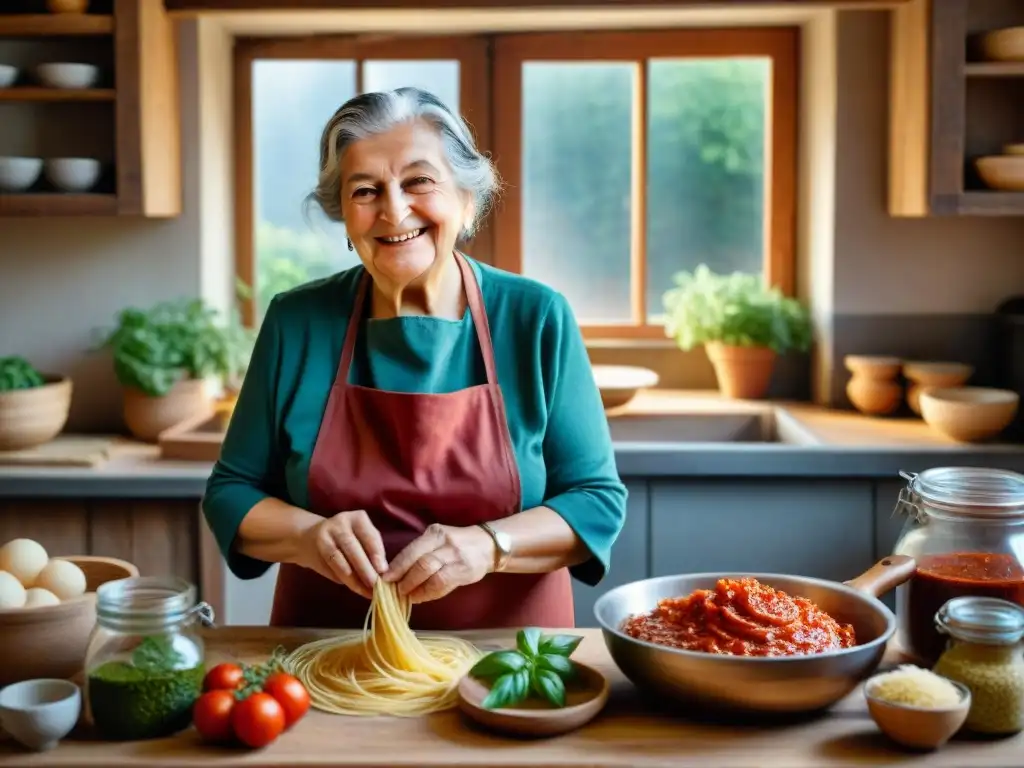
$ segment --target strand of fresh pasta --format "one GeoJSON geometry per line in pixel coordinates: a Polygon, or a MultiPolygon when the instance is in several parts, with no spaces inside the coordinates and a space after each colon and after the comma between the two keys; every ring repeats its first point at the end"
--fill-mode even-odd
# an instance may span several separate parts
{"type": "Polygon", "coordinates": [[[457,637],[441,635],[418,635],[410,628],[411,603],[399,595],[394,584],[378,579],[362,631],[312,641],[293,651],[284,661],[284,666],[305,685],[314,707],[333,714],[364,716],[375,715],[418,716],[450,708],[456,705],[458,681],[483,654],[470,643],[457,637]]]}

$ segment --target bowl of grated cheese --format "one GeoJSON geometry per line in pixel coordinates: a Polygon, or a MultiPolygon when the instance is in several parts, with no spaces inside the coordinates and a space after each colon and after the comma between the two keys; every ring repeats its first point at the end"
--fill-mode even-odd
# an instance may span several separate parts
{"type": "Polygon", "coordinates": [[[947,679],[927,669],[910,664],[904,664],[892,670],[876,674],[864,683],[864,692],[871,717],[882,732],[896,743],[912,749],[933,750],[942,746],[959,731],[965,722],[971,705],[971,690],[958,682],[947,679]]]}

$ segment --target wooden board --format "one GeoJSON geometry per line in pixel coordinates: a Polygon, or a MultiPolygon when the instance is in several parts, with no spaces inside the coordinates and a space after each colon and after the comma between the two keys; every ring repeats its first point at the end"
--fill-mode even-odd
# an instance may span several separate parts
{"type": "Polygon", "coordinates": [[[158,439],[161,458],[191,461],[215,462],[219,457],[231,413],[219,410],[211,414],[205,414],[185,421],[161,433],[158,439]]]}
{"type": "MultiPolygon", "coordinates": [[[[0,768],[7,766],[147,766],[356,766],[492,768],[570,766],[697,768],[759,766],[785,768],[913,764],[917,768],[964,766],[1002,768],[1021,764],[1024,736],[989,742],[954,741],[935,754],[911,755],[890,744],[876,730],[859,691],[838,704],[828,715],[802,724],[749,726],[701,724],[653,708],[613,666],[598,629],[566,630],[586,637],[574,657],[599,669],[611,680],[612,692],[606,710],[578,732],[546,740],[525,741],[491,735],[469,725],[455,710],[423,718],[348,718],[313,712],[269,747],[256,751],[204,747],[192,729],[164,740],[115,744],[69,739],[47,754],[27,755],[0,741],[0,768]]],[[[280,644],[291,649],[326,632],[255,627],[230,627],[206,631],[210,664],[229,659],[262,661],[280,644]]],[[[513,632],[507,631],[465,633],[485,650],[513,646],[513,632]]]]}
{"type": "Polygon", "coordinates": [[[62,435],[49,442],[33,448],[15,451],[0,451],[0,465],[11,466],[65,466],[98,467],[110,459],[118,441],[114,438],[97,438],[68,435],[62,435]]]}

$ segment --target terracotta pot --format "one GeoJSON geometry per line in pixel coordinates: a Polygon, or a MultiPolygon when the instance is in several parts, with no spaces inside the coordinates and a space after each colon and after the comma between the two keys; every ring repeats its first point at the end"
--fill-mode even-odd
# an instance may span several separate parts
{"type": "Polygon", "coordinates": [[[756,399],[764,396],[771,382],[776,356],[774,350],[764,347],[751,347],[727,345],[720,342],[707,342],[705,346],[706,353],[714,368],[720,390],[726,397],[736,399],[756,399]]]}
{"type": "Polygon", "coordinates": [[[150,396],[134,388],[128,387],[124,388],[123,405],[124,420],[130,432],[138,439],[149,442],[156,442],[161,432],[189,419],[194,418],[212,410],[213,400],[205,381],[193,379],[180,381],[165,395],[161,397],[150,396]]]}
{"type": "Polygon", "coordinates": [[[893,413],[903,401],[903,387],[896,379],[902,364],[900,358],[880,356],[847,355],[844,359],[845,366],[852,374],[846,386],[846,394],[852,405],[859,411],[867,415],[883,416],[893,413]]]}
{"type": "Polygon", "coordinates": [[[959,387],[965,384],[973,374],[974,370],[972,366],[966,364],[951,362],[906,362],[903,367],[903,375],[910,383],[908,387],[906,400],[911,411],[917,415],[921,415],[920,400],[920,395],[925,391],[932,388],[942,388],[959,387]]]}
{"type": "Polygon", "coordinates": [[[46,385],[0,393],[0,450],[7,451],[27,449],[49,442],[61,432],[68,418],[73,389],[71,379],[46,375],[46,385]]]}

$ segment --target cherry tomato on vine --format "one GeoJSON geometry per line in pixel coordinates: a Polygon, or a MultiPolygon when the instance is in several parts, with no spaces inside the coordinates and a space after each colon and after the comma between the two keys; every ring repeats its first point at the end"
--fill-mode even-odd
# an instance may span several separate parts
{"type": "Polygon", "coordinates": [[[237,690],[244,681],[244,671],[241,665],[230,663],[221,663],[210,669],[204,677],[203,686],[203,691],[220,690],[237,690]]]}
{"type": "Polygon", "coordinates": [[[274,697],[264,692],[257,692],[236,703],[231,714],[231,721],[235,735],[244,744],[252,748],[260,748],[273,742],[285,729],[285,711],[274,697]]]}
{"type": "Polygon", "coordinates": [[[220,689],[209,691],[201,695],[194,705],[193,712],[193,724],[197,731],[204,740],[213,743],[227,743],[234,739],[234,732],[232,722],[232,713],[236,703],[234,691],[220,689]]]}
{"type": "Polygon", "coordinates": [[[278,672],[269,676],[263,685],[263,691],[269,694],[278,701],[285,713],[286,729],[293,725],[305,715],[310,706],[310,697],[302,683],[295,676],[282,672],[278,672]]]}

